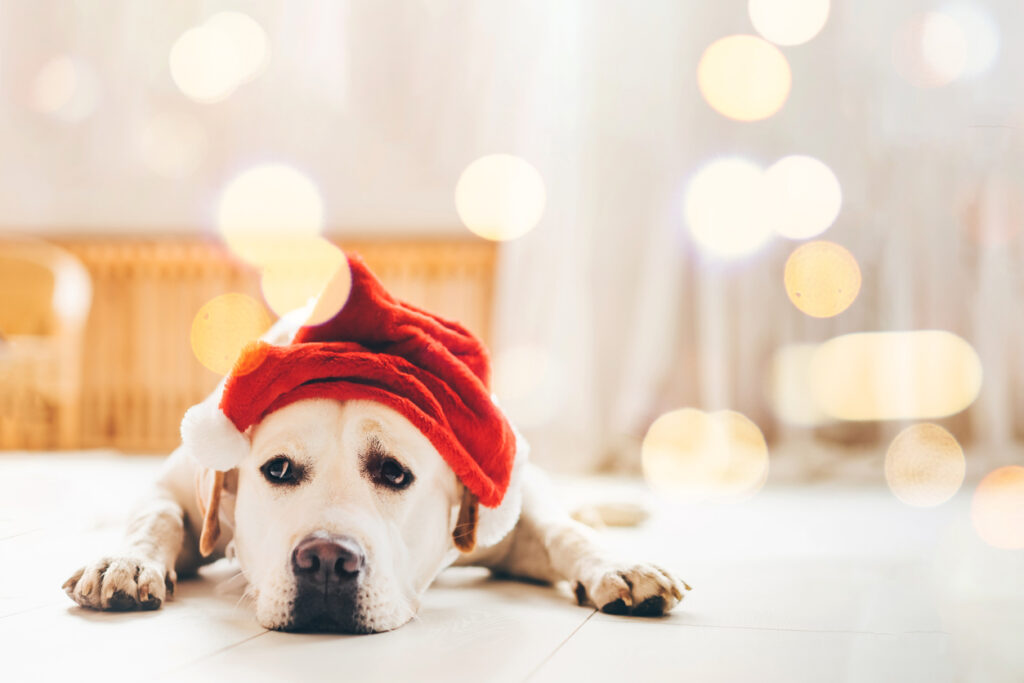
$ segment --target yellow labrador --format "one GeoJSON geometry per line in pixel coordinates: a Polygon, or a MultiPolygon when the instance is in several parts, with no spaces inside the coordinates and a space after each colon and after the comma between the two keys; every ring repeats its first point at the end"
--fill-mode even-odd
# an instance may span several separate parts
{"type": "MultiPolygon", "coordinates": [[[[177,577],[193,574],[203,563],[234,554],[247,580],[259,623],[269,629],[370,633],[394,629],[414,618],[422,595],[440,571],[453,564],[482,566],[512,576],[547,582],[569,581],[582,605],[587,600],[606,612],[649,616],[663,614],[676,606],[689,586],[659,567],[615,558],[602,548],[591,529],[571,519],[556,503],[542,472],[525,462],[527,449],[521,440],[508,494],[497,510],[463,506],[463,486],[429,440],[402,415],[383,404],[362,400],[340,401],[320,398],[302,400],[271,413],[248,433],[248,456],[227,474],[203,469],[182,446],[168,458],[155,484],[131,518],[122,549],[81,567],[63,586],[69,596],[83,607],[105,610],[157,609],[172,592],[177,577]],[[476,548],[467,553],[459,535],[468,527],[476,527],[476,548]]],[[[292,338],[298,317],[284,317],[266,337],[273,344],[292,338]]]]}

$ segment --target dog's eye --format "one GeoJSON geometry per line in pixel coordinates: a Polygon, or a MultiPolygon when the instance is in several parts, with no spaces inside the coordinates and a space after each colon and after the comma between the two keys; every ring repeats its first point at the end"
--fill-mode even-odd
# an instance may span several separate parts
{"type": "Polygon", "coordinates": [[[381,460],[378,480],[382,483],[391,488],[399,490],[407,487],[412,483],[413,477],[411,472],[399,463],[396,459],[390,457],[386,457],[381,460]]]}
{"type": "Polygon", "coordinates": [[[264,477],[272,484],[293,484],[298,483],[301,472],[297,466],[288,458],[282,455],[278,455],[268,461],[261,467],[261,471],[264,477]]]}

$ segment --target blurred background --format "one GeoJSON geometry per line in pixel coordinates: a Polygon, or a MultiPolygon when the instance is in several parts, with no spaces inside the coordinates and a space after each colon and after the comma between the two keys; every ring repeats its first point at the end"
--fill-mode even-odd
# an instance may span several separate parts
{"type": "Polygon", "coordinates": [[[1024,274],[1024,93],[1020,86],[1024,13],[1016,0],[674,2],[480,2],[186,1],[169,4],[35,1],[0,4],[0,449],[41,451],[110,448],[132,453],[174,449],[181,414],[214,387],[242,345],[335,279],[342,249],[361,253],[398,296],[466,323],[492,346],[495,391],[533,446],[534,461],[561,473],[644,473],[653,488],[696,499],[746,500],[770,480],[876,482],[910,505],[937,506],[964,488],[998,492],[978,531],[994,545],[1024,547],[1024,274]]]}

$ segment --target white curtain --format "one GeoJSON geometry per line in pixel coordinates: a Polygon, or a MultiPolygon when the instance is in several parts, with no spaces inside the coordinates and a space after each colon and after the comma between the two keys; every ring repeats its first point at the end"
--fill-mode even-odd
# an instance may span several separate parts
{"type": "MultiPolygon", "coordinates": [[[[519,343],[542,344],[570,397],[526,431],[537,443],[536,457],[552,468],[637,469],[643,432],[658,414],[678,407],[739,410],[756,422],[778,451],[795,460],[779,468],[798,477],[821,473],[823,458],[812,449],[787,449],[786,444],[833,443],[868,446],[876,476],[878,451],[905,423],[838,424],[815,429],[788,425],[778,419],[767,397],[773,353],[784,344],[816,342],[857,331],[944,329],[963,337],[978,351],[985,372],[981,394],[966,412],[941,421],[971,450],[970,469],[977,472],[1018,459],[1024,426],[1024,137],[1021,126],[1024,97],[1017,87],[1024,56],[1013,37],[1022,26],[1020,8],[1012,3],[971,3],[993,15],[1002,35],[998,57],[990,72],[941,88],[922,90],[907,84],[892,67],[893,36],[915,11],[938,9],[930,3],[835,3],[826,29],[809,44],[785,50],[795,79],[789,101],[778,115],[758,124],[729,121],[709,109],[695,86],[696,65],[702,50],[720,36],[751,31],[741,3],[599,3],[580,7],[578,132],[574,160],[560,160],[578,182],[574,193],[560,197],[538,230],[503,248],[498,354],[519,343]],[[793,308],[782,285],[783,264],[796,243],[779,238],[752,257],[726,265],[703,257],[688,235],[681,210],[686,181],[704,162],[728,154],[745,156],[764,166],[787,154],[807,154],[827,162],[840,180],[845,200],[837,222],[823,237],[842,244],[856,256],[864,274],[858,304],[836,319],[812,319],[793,308]]],[[[530,412],[553,387],[538,383],[536,394],[523,397],[524,412],[530,412]]],[[[566,180],[543,168],[555,190],[566,180]]]]}

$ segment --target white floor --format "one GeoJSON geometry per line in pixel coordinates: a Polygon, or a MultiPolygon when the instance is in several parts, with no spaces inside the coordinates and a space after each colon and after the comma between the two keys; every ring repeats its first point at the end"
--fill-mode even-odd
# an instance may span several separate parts
{"type": "Polygon", "coordinates": [[[494,580],[478,570],[449,570],[428,592],[418,620],[394,632],[370,636],[302,635],[267,632],[256,625],[227,564],[214,565],[201,580],[180,583],[175,599],[156,612],[107,614],[78,609],[61,593],[60,584],[75,567],[114,544],[119,520],[137,483],[150,477],[157,460],[146,458],[0,455],[0,681],[290,681],[294,680],[471,681],[880,681],[1024,681],[1024,551],[999,551],[984,546],[970,529],[968,493],[936,509],[918,510],[899,503],[885,489],[767,488],[750,502],[733,505],[682,506],[654,499],[636,483],[578,482],[566,489],[567,499],[580,500],[643,496],[655,515],[639,529],[606,531],[608,542],[626,553],[672,566],[695,589],[677,612],[663,619],[614,618],[574,604],[567,590],[494,580]]]}

